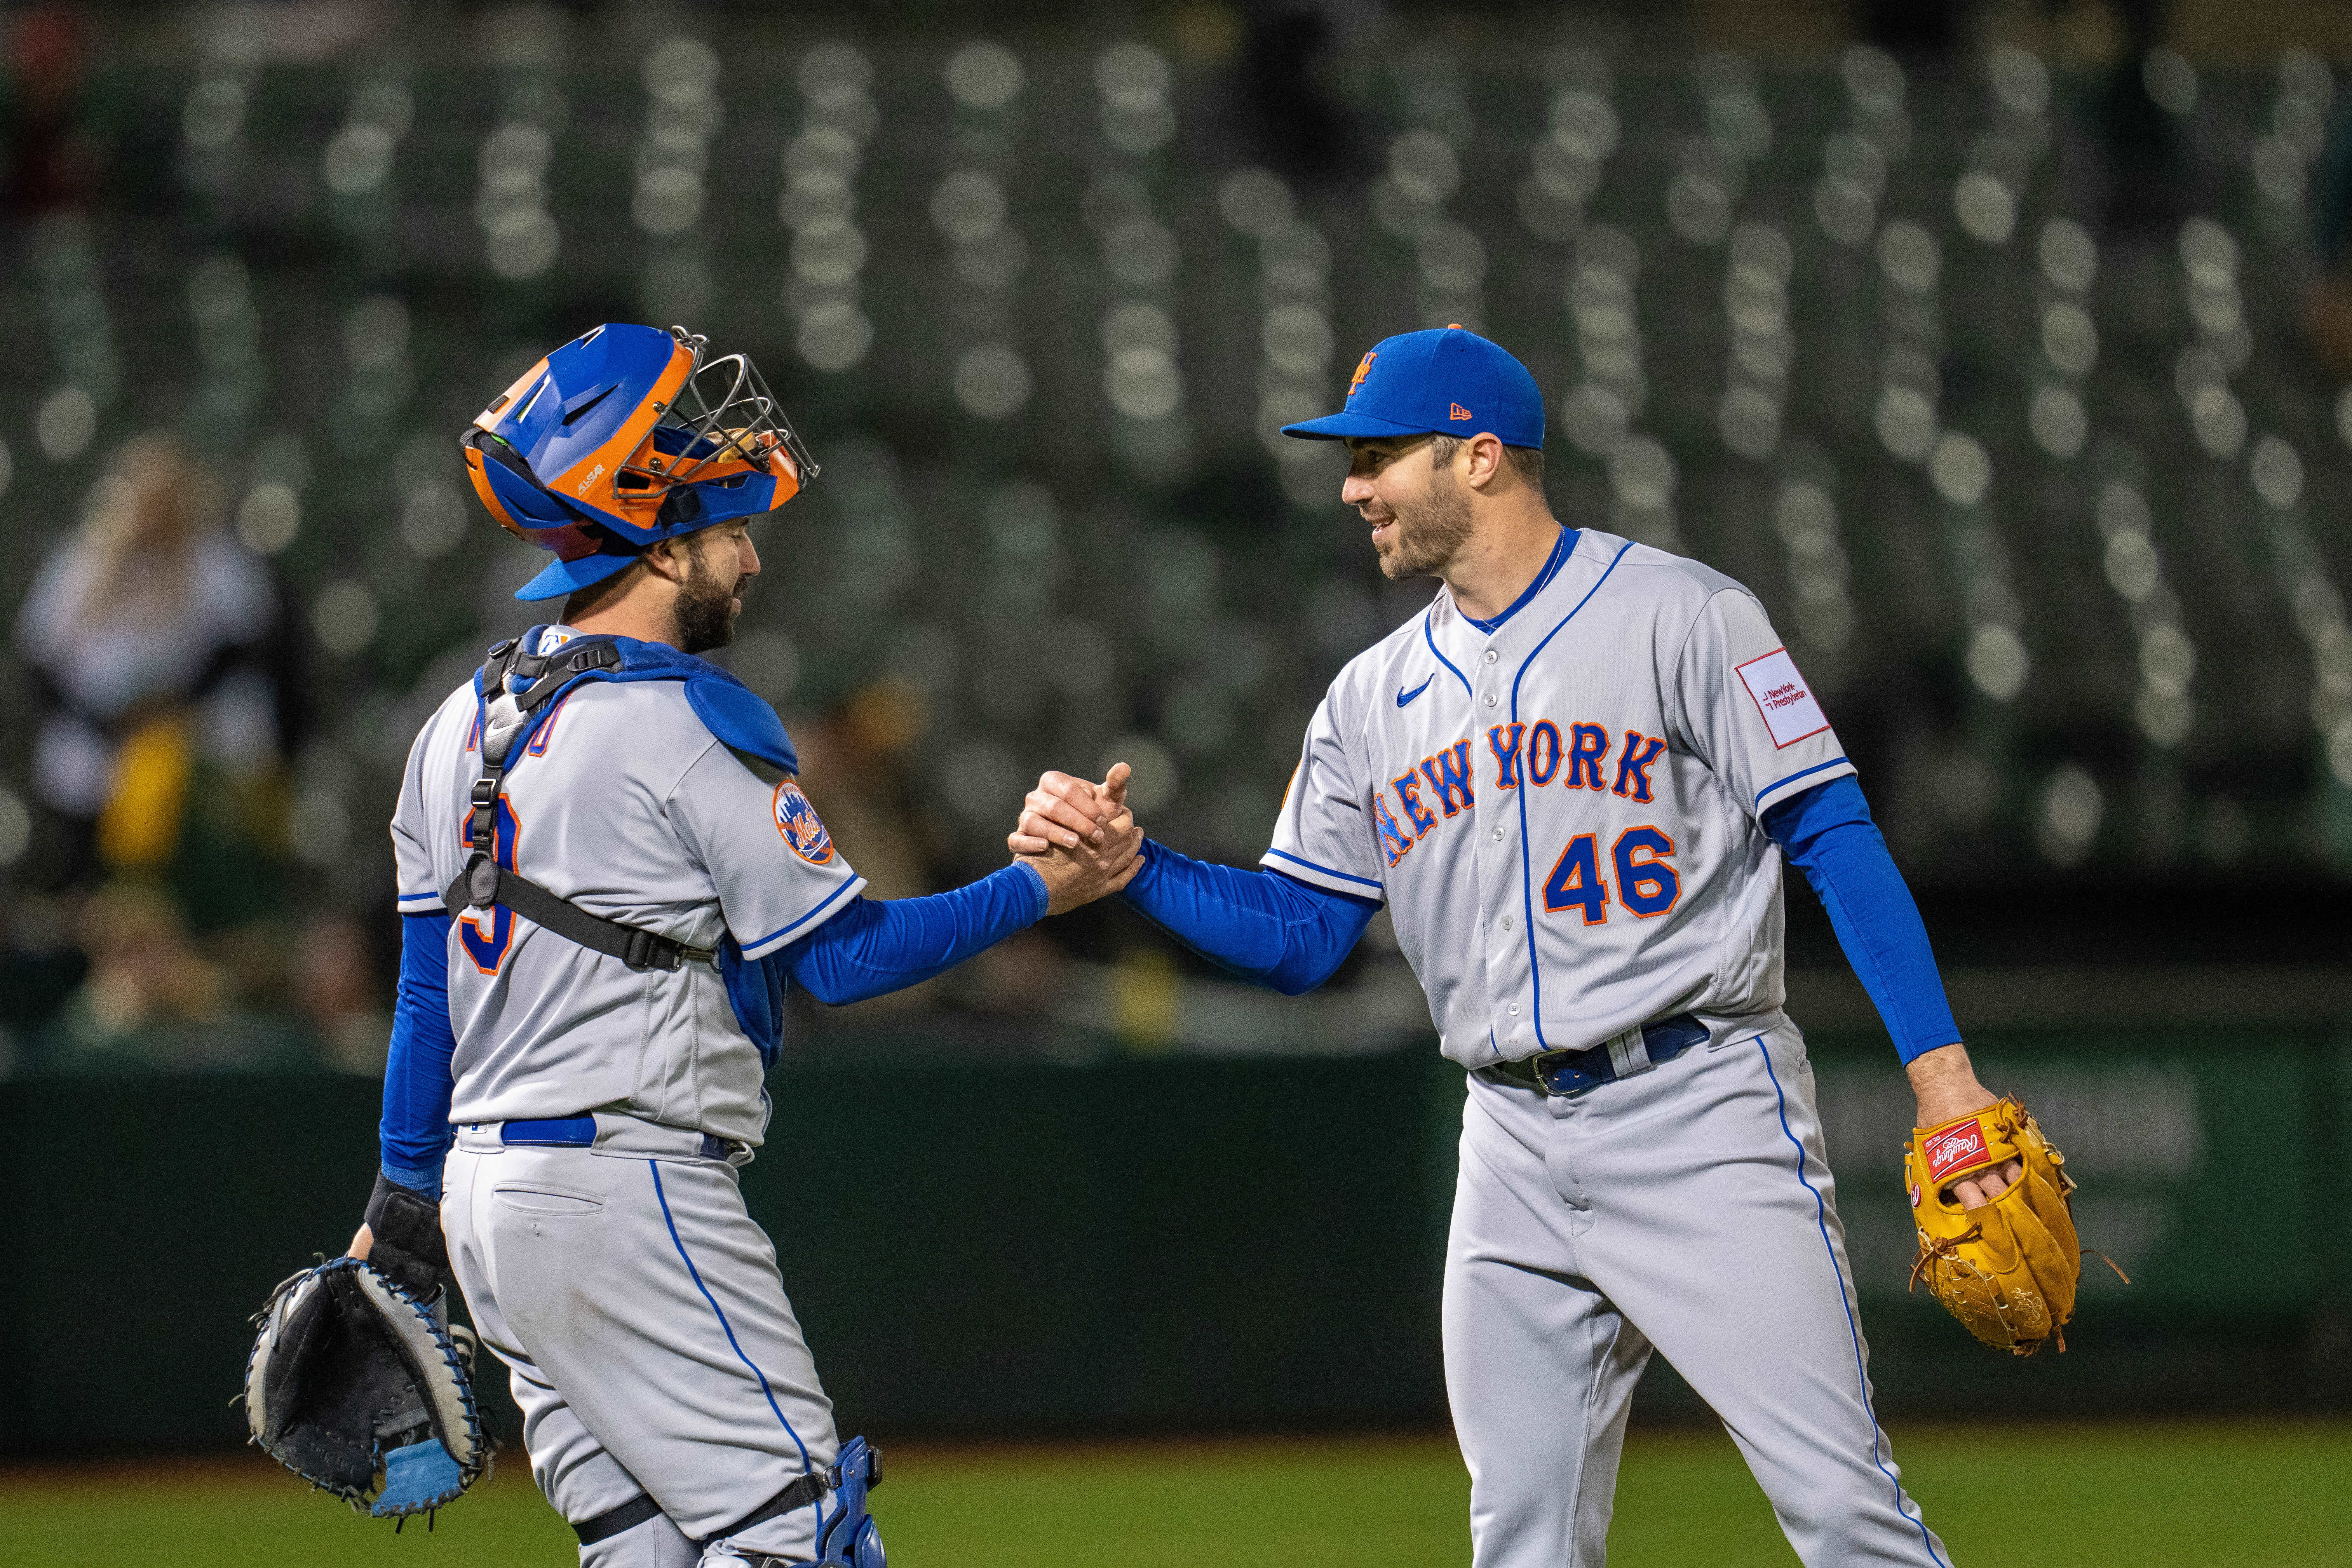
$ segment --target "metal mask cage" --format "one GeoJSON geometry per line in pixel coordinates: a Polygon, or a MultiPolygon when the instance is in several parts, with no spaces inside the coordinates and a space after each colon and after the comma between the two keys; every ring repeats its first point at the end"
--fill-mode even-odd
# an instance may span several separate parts
{"type": "Polygon", "coordinates": [[[694,365],[682,387],[654,429],[643,462],[623,464],[615,477],[616,491],[650,500],[675,485],[694,483],[713,463],[738,462],[763,471],[780,447],[793,466],[799,488],[804,489],[821,471],[747,355],[740,353],[709,359],[706,337],[672,325],[671,334],[692,352],[694,365]]]}

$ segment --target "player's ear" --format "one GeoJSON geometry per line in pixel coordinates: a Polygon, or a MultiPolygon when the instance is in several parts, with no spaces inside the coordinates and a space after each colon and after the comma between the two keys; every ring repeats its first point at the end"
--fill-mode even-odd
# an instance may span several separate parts
{"type": "Polygon", "coordinates": [[[650,573],[674,584],[683,584],[690,574],[693,544],[696,535],[663,537],[647,547],[641,557],[650,573]]]}
{"type": "Polygon", "coordinates": [[[1470,438],[1463,444],[1459,455],[1463,479],[1473,488],[1484,490],[1496,486],[1506,460],[1505,450],[1499,437],[1491,433],[1483,433],[1470,438]]]}

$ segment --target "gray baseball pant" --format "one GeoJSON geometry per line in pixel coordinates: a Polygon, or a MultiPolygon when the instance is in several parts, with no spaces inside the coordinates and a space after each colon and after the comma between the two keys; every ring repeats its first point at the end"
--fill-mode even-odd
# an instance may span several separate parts
{"type": "Polygon", "coordinates": [[[751,1513],[806,1471],[832,1464],[837,1446],[831,1407],[783,1289],[772,1244],[745,1211],[734,1167],[699,1155],[699,1134],[601,1114],[594,1148],[503,1146],[496,1126],[461,1128],[445,1173],[443,1216],[454,1270],[481,1339],[509,1368],[535,1479],[556,1510],[575,1525],[647,1493],[662,1514],[581,1552],[585,1568],[676,1568],[730,1561],[725,1546],[804,1562],[813,1557],[818,1504],[799,1507],[712,1545],[707,1559],[692,1544],[751,1513]]]}
{"type": "Polygon", "coordinates": [[[1807,1568],[1949,1568],[1949,1558],[1908,1497],[1872,1408],[1864,1343],[1801,1035],[1783,1016],[1713,1022],[1709,1045],[1573,1098],[1552,1097],[1488,1071],[1471,1074],[1442,1307],[1444,1363],[1453,1417],[1471,1475],[1474,1568],[1601,1568],[1631,1395],[1654,1351],[1664,1354],[1722,1419],[1807,1568]]]}

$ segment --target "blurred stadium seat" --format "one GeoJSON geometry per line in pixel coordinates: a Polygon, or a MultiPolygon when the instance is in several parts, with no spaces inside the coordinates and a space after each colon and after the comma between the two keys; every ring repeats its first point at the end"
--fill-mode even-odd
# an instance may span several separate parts
{"type": "MultiPolygon", "coordinates": [[[[1333,453],[1273,433],[1338,397],[1354,356],[1388,332],[1458,320],[1525,358],[1549,395],[1559,513],[1696,554],[1753,585],[1832,700],[1906,868],[1923,888],[2005,885],[2049,874],[2337,878],[2352,868],[2351,407],[2300,326],[2337,87],[2326,64],[2297,50],[2265,69],[2151,63],[2147,87],[2179,132],[2175,216],[2117,199],[2093,79],[2011,47],[1926,70],[1863,46],[1808,68],[1710,52],[1611,60],[1580,47],[1369,54],[1353,61],[1362,171],[1303,183],[1265,168],[1218,70],[1139,38],[719,50],[707,38],[520,7],[487,14],[461,44],[377,37],[295,50],[237,10],[184,50],[95,68],[87,88],[107,154],[91,193],[16,214],[0,321],[22,371],[0,388],[12,605],[124,437],[175,424],[223,470],[235,534],[274,564],[314,642],[323,734],[299,763],[290,842],[320,901],[362,910],[383,891],[373,839],[415,716],[491,637],[523,622],[518,554],[458,484],[454,432],[544,347],[601,319],[679,320],[760,359],[826,470],[761,536],[767,569],[735,658],[798,724],[891,682],[906,822],[941,878],[986,863],[1025,778],[1129,755],[1155,830],[1192,848],[1244,858],[1261,847],[1309,708],[1345,658],[1423,602],[1425,585],[1382,584],[1337,496],[1333,453]]],[[[29,722],[0,741],[1,847],[24,856],[29,722]]]]}

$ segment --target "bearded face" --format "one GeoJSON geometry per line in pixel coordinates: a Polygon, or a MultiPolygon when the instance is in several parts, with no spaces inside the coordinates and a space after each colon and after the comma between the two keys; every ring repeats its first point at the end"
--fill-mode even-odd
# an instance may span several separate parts
{"type": "Polygon", "coordinates": [[[1389,501],[1393,519],[1392,538],[1376,543],[1381,572],[1391,581],[1439,574],[1468,538],[1473,527],[1471,502],[1449,463],[1433,466],[1429,482],[1417,498],[1389,501]]]}
{"type": "Polygon", "coordinates": [[[738,581],[728,580],[711,560],[714,552],[706,547],[708,536],[697,534],[690,542],[688,572],[676,602],[677,646],[683,653],[697,654],[726,647],[731,642],[734,621],[741,605],[736,595],[738,581]]]}

